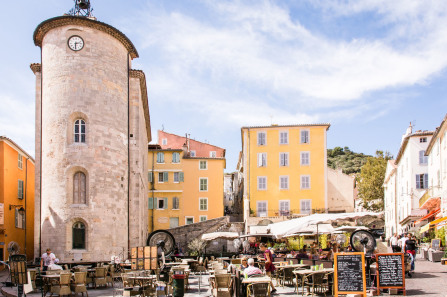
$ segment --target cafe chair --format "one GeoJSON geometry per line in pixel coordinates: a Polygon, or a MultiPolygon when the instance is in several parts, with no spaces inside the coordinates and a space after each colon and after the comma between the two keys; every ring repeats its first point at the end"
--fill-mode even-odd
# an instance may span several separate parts
{"type": "Polygon", "coordinates": [[[278,279],[284,288],[284,286],[287,281],[288,285],[293,285],[294,274],[293,273],[294,268],[292,267],[288,267],[286,268],[280,269],[278,273],[278,279]]]}
{"type": "Polygon", "coordinates": [[[36,290],[36,285],[35,281],[36,277],[36,271],[34,270],[29,270],[30,274],[30,279],[32,286],[33,291],[36,290]]]}
{"type": "Polygon", "coordinates": [[[325,297],[326,296],[326,292],[328,289],[328,284],[324,273],[314,273],[314,274],[307,276],[305,282],[305,287],[307,288],[307,292],[309,292],[311,287],[312,287],[312,295],[313,297],[316,292],[321,293],[323,293],[325,297]]]}
{"type": "Polygon", "coordinates": [[[216,297],[231,297],[232,295],[232,278],[231,274],[216,274],[215,277],[215,288],[213,291],[213,296],[216,297]]]}
{"type": "Polygon", "coordinates": [[[56,284],[52,284],[50,292],[51,292],[50,297],[54,294],[61,296],[64,296],[71,295],[70,284],[71,277],[71,273],[62,273],[61,272],[60,277],[56,284]]]}
{"type": "Polygon", "coordinates": [[[87,296],[88,297],[88,294],[86,286],[87,272],[75,272],[74,275],[74,281],[70,286],[71,292],[75,292],[74,293],[76,297],[77,293],[81,293],[83,297],[85,292],[87,296]]]}
{"type": "Polygon", "coordinates": [[[247,287],[247,297],[262,297],[271,296],[270,293],[270,283],[252,283],[254,284],[249,284],[247,287]]]}
{"type": "Polygon", "coordinates": [[[94,283],[96,289],[99,286],[107,286],[106,273],[106,268],[102,267],[97,267],[95,268],[94,283]]]}

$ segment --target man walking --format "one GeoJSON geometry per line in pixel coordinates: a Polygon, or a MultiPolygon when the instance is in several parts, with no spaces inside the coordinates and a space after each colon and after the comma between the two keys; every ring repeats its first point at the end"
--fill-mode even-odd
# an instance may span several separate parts
{"type": "Polygon", "coordinates": [[[393,233],[395,234],[390,238],[390,243],[392,250],[393,253],[395,253],[399,252],[398,245],[398,240],[397,233],[393,233]]]}

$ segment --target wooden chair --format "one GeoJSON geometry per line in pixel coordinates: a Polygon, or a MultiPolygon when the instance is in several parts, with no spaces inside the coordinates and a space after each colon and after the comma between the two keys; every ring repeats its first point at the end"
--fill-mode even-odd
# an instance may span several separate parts
{"type": "Polygon", "coordinates": [[[74,275],[74,281],[70,286],[71,291],[74,292],[74,293],[76,297],[77,293],[81,293],[83,297],[85,292],[87,296],[88,297],[88,294],[86,286],[87,272],[75,272],[74,275]]]}
{"type": "Polygon", "coordinates": [[[50,293],[51,292],[50,297],[54,294],[61,296],[71,295],[70,284],[71,277],[71,273],[62,273],[61,272],[59,281],[55,284],[54,283],[51,287],[50,293]]]}
{"type": "Polygon", "coordinates": [[[218,297],[231,297],[232,295],[232,278],[231,274],[216,274],[215,277],[215,288],[213,291],[213,296],[218,297]]]}
{"type": "Polygon", "coordinates": [[[96,267],[95,269],[94,284],[96,289],[99,286],[107,286],[106,273],[106,268],[102,267],[96,267]]]}
{"type": "Polygon", "coordinates": [[[308,265],[315,265],[313,264],[314,262],[314,261],[309,259],[304,259],[302,260],[303,264],[308,265]]]}
{"type": "Polygon", "coordinates": [[[271,296],[270,293],[270,283],[252,283],[254,284],[249,284],[247,287],[247,297],[262,297],[271,296]]]}

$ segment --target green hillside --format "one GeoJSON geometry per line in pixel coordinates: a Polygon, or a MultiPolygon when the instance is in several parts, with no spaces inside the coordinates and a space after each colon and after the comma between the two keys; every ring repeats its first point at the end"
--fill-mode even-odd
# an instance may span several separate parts
{"type": "Polygon", "coordinates": [[[343,173],[348,174],[353,174],[359,173],[361,168],[366,162],[368,157],[372,157],[369,155],[365,155],[362,153],[357,153],[353,152],[347,147],[342,148],[340,147],[335,147],[335,148],[327,150],[327,160],[328,166],[334,169],[342,169],[343,173]]]}

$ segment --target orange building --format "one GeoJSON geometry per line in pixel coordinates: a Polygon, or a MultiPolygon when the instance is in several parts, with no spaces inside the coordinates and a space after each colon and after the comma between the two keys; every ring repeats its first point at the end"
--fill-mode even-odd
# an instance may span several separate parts
{"type": "Polygon", "coordinates": [[[34,236],[34,184],[35,168],[34,159],[9,138],[0,136],[0,258],[6,261],[9,257],[9,248],[18,249],[20,254],[26,254],[29,261],[33,258],[34,236]]]}
{"type": "Polygon", "coordinates": [[[160,229],[166,229],[224,216],[223,190],[225,162],[225,149],[162,131],[158,131],[158,145],[149,145],[149,154],[148,158],[149,166],[148,180],[149,184],[149,232],[160,229]]]}

